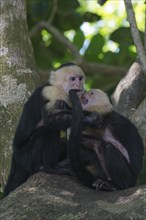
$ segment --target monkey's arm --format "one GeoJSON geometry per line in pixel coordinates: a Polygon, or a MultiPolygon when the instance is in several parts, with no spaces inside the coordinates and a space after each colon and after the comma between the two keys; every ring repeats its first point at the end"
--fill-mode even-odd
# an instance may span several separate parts
{"type": "Polygon", "coordinates": [[[105,164],[104,151],[104,146],[107,144],[100,138],[96,138],[91,136],[85,135],[83,135],[82,144],[85,148],[86,147],[90,148],[94,150],[96,154],[102,168],[104,172],[105,173],[108,180],[111,180],[109,173],[108,174],[107,168],[105,164]]]}
{"type": "Polygon", "coordinates": [[[88,126],[92,128],[100,128],[102,126],[103,118],[98,112],[92,112],[84,111],[84,115],[83,120],[84,126],[88,126]]]}
{"type": "MultiPolygon", "coordinates": [[[[108,171],[107,168],[106,162],[105,160],[104,151],[106,143],[99,137],[100,138],[96,138],[92,136],[87,135],[83,135],[82,143],[83,147],[93,149],[96,155],[97,159],[99,162],[106,177],[107,178],[102,178],[98,177],[93,183],[92,186],[97,190],[102,190],[111,191],[116,190],[116,188],[112,181],[108,171]]],[[[94,160],[93,161],[94,163],[94,160]]]]}
{"type": "Polygon", "coordinates": [[[46,127],[51,129],[64,130],[65,130],[72,125],[71,124],[72,117],[70,109],[68,108],[66,103],[64,101],[58,100],[57,100],[54,105],[53,108],[47,108],[47,103],[42,110],[42,112],[43,122],[46,127]]]}

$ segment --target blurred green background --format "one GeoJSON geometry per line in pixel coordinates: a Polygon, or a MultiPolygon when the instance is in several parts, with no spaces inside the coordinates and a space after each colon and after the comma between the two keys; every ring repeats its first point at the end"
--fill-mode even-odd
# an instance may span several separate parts
{"type": "MultiPolygon", "coordinates": [[[[28,24],[30,33],[37,24],[42,21],[51,21],[51,25],[53,26],[75,46],[78,50],[80,55],[89,62],[108,66],[109,65],[117,67],[122,67],[126,69],[135,61],[137,56],[136,51],[130,31],[129,24],[126,19],[126,13],[123,1],[108,0],[104,5],[99,4],[97,0],[27,0],[27,6],[28,24]]],[[[35,57],[42,80],[46,80],[48,72],[47,71],[60,65],[65,62],[72,61],[76,61],[74,54],[45,28],[41,28],[33,34],[30,34],[34,50],[35,57]]],[[[99,72],[86,72],[87,78],[86,88],[95,87],[101,88],[107,92],[111,93],[123,75],[117,71],[117,74],[110,74],[99,72]]],[[[143,36],[145,16],[145,7],[144,0],[134,1],[133,4],[138,27],[141,33],[142,40],[143,40],[143,36]]]]}

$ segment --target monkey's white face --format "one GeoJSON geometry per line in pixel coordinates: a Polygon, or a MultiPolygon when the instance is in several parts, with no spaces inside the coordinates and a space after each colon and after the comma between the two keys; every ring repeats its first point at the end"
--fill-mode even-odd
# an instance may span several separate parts
{"type": "Polygon", "coordinates": [[[77,66],[66,66],[52,73],[52,76],[50,81],[52,85],[59,87],[61,90],[62,88],[67,95],[71,89],[75,90],[77,93],[78,94],[82,94],[84,90],[85,76],[83,71],[77,66]]]}
{"type": "Polygon", "coordinates": [[[64,91],[68,94],[71,89],[76,91],[78,95],[79,94],[83,93],[84,89],[84,79],[82,75],[73,73],[71,73],[66,77],[66,81],[64,81],[63,86],[64,91]]]}
{"type": "Polygon", "coordinates": [[[81,102],[83,110],[90,111],[96,111],[100,113],[104,113],[112,111],[112,106],[108,97],[102,90],[96,89],[92,89],[89,91],[84,93],[81,98],[81,102]]]}

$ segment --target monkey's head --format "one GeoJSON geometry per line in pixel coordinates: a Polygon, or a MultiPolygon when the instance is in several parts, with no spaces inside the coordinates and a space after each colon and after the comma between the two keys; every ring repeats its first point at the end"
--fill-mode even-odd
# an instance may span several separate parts
{"type": "Polygon", "coordinates": [[[102,114],[104,114],[112,111],[113,107],[111,103],[110,104],[110,100],[106,93],[101,90],[97,89],[91,89],[90,91],[86,92],[82,95],[81,100],[83,110],[89,111],[93,112],[91,111],[96,111],[102,114]]]}
{"type": "Polygon", "coordinates": [[[64,90],[64,91],[67,95],[71,89],[75,90],[77,93],[78,94],[82,94],[84,90],[85,76],[85,75],[81,68],[72,63],[68,63],[70,64],[63,65],[55,71],[52,71],[50,77],[49,81],[51,85],[52,85],[64,90]]]}

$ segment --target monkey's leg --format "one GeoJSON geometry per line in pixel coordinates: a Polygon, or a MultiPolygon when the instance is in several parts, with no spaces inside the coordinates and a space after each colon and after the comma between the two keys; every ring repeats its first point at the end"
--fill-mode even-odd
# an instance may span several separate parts
{"type": "MultiPolygon", "coordinates": [[[[102,190],[111,191],[116,190],[116,188],[113,183],[112,184],[111,178],[108,171],[106,166],[104,154],[105,142],[99,138],[92,137],[87,135],[83,137],[82,143],[84,146],[85,147],[93,149],[96,154],[98,160],[104,173],[105,173],[105,177],[101,178],[97,178],[97,180],[93,182],[92,186],[97,190],[102,190]]],[[[102,171],[99,171],[99,175],[101,175],[100,172],[102,171]]],[[[98,166],[97,169],[99,170],[98,166]]]]}
{"type": "Polygon", "coordinates": [[[99,161],[104,172],[105,173],[108,180],[111,180],[110,176],[107,169],[105,162],[104,153],[104,145],[105,145],[104,141],[99,138],[92,137],[87,135],[84,135],[84,137],[82,141],[83,146],[93,149],[95,152],[99,161]]]}
{"type": "Polygon", "coordinates": [[[119,150],[114,146],[112,144],[108,143],[105,148],[105,149],[104,153],[106,166],[107,168],[113,183],[115,184],[118,189],[123,189],[134,186],[136,183],[136,178],[133,174],[131,169],[131,165],[119,150]]]}

